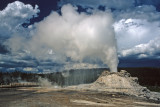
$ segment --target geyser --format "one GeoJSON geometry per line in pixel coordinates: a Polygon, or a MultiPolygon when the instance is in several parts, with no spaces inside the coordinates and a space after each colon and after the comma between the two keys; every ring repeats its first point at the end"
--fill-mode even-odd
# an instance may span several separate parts
{"type": "MultiPolygon", "coordinates": [[[[29,40],[27,38],[23,39],[13,39],[16,37],[10,38],[7,42],[7,46],[9,46],[12,50],[17,50],[15,52],[19,50],[13,49],[11,48],[15,48],[11,45],[19,43],[18,44],[19,48],[17,49],[25,50],[37,58],[37,59],[47,57],[47,61],[49,58],[54,62],[61,63],[64,65],[64,69],[66,65],[76,64],[86,66],[91,66],[91,64],[95,65],[95,64],[101,67],[102,63],[109,66],[111,72],[117,72],[118,59],[117,54],[117,49],[115,35],[113,26],[113,21],[112,14],[108,11],[93,10],[90,14],[83,12],[79,13],[77,10],[77,7],[73,7],[72,5],[68,4],[69,5],[64,5],[61,9],[61,15],[57,12],[53,12],[47,17],[42,21],[31,26],[36,29],[34,29],[31,33],[29,40]],[[16,42],[19,40],[21,42],[16,42]],[[46,52],[48,52],[48,53],[46,56],[46,52]],[[48,54],[51,56],[47,56],[48,54]]],[[[20,37],[23,38],[25,37],[20,37]]]]}
{"type": "Polygon", "coordinates": [[[54,54],[60,56],[59,58],[63,59],[63,60],[67,58],[67,57],[71,58],[71,60],[76,62],[79,61],[80,63],[85,62],[89,63],[101,61],[105,64],[107,64],[111,71],[113,72],[117,72],[117,67],[118,63],[116,42],[114,30],[112,25],[113,21],[111,13],[110,13],[106,11],[100,11],[96,10],[91,13],[93,14],[82,13],[84,12],[80,13],[77,12],[77,8],[72,6],[68,4],[69,5],[64,5],[61,10],[61,15],[60,15],[56,12],[51,13],[51,14],[42,21],[36,25],[36,36],[33,37],[33,43],[37,43],[42,44],[50,48],[54,51],[54,54]]]}
{"type": "Polygon", "coordinates": [[[152,92],[145,87],[141,86],[138,82],[138,78],[136,77],[131,77],[130,73],[124,70],[119,71],[121,72],[114,72],[104,71],[99,77],[96,81],[90,84],[83,84],[76,86],[69,86],[65,88],[70,89],[82,90],[89,90],[101,92],[116,92],[125,94],[129,95],[133,95],[139,97],[155,100],[159,101],[160,95],[159,93],[153,92],[152,92]]]}

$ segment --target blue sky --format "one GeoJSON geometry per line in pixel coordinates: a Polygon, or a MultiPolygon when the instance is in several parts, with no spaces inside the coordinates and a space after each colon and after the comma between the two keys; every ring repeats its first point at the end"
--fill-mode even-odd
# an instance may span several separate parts
{"type": "Polygon", "coordinates": [[[118,65],[120,67],[160,67],[160,0],[61,0],[55,1],[48,0],[44,1],[32,0],[22,0],[18,1],[10,0],[1,0],[0,5],[0,70],[9,71],[19,70],[22,71],[32,71],[36,72],[40,71],[49,72],[61,71],[65,69],[70,69],[106,67],[108,65],[111,69],[118,65]]]}

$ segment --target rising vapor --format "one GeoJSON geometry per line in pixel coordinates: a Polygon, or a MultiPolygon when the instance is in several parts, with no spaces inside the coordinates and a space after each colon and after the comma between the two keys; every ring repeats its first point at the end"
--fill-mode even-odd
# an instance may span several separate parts
{"type": "MultiPolygon", "coordinates": [[[[112,72],[117,72],[118,59],[117,54],[117,49],[115,35],[113,27],[113,21],[111,13],[110,13],[106,11],[105,12],[97,10],[92,11],[92,14],[89,14],[82,12],[81,13],[77,12],[77,8],[72,6],[72,5],[67,4],[69,5],[64,5],[61,9],[61,16],[58,12],[53,12],[41,22],[35,24],[35,30],[33,35],[29,42],[27,42],[27,48],[25,47],[27,49],[35,56],[40,55],[40,53],[43,53],[42,50],[51,49],[50,54],[51,54],[66,64],[68,63],[68,61],[77,63],[91,63],[95,64],[96,63],[102,62],[108,66],[112,72]],[[69,59],[71,60],[66,60],[69,59]]],[[[11,38],[10,41],[12,40],[11,38]]]]}

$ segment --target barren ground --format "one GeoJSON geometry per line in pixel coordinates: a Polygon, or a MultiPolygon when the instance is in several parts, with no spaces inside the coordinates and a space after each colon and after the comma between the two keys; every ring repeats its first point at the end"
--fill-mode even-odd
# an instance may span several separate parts
{"type": "Polygon", "coordinates": [[[139,98],[118,93],[101,92],[95,91],[80,91],[63,89],[47,88],[42,88],[34,87],[36,88],[30,87],[26,87],[22,88],[0,88],[0,107],[103,107],[129,107],[147,107],[145,106],[152,107],[156,107],[160,106],[160,102],[139,98]]]}

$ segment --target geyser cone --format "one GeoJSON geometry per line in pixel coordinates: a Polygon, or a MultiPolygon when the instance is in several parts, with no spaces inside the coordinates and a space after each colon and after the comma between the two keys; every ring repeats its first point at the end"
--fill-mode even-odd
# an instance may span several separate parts
{"type": "Polygon", "coordinates": [[[134,88],[139,87],[139,83],[138,85],[137,80],[139,79],[135,78],[129,76],[131,75],[127,72],[123,70],[124,71],[118,72],[110,72],[106,71],[102,73],[100,77],[95,81],[95,84],[103,84],[102,87],[104,87],[114,89],[130,89],[134,88]]]}
{"type": "Polygon", "coordinates": [[[112,92],[124,93],[130,95],[138,96],[139,97],[143,97],[151,99],[158,100],[160,95],[160,94],[157,94],[157,95],[151,92],[145,87],[140,86],[138,83],[138,78],[134,77],[131,77],[129,73],[127,71],[123,70],[120,72],[114,72],[104,71],[100,76],[94,83],[90,84],[78,85],[80,86],[75,87],[71,87],[69,88],[74,88],[82,90],[84,89],[91,90],[105,91],[112,92]]]}

